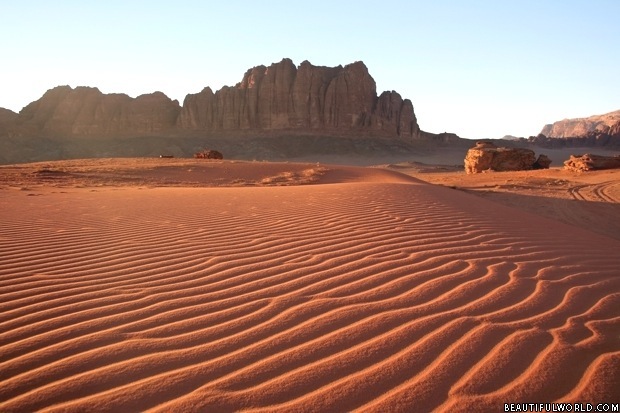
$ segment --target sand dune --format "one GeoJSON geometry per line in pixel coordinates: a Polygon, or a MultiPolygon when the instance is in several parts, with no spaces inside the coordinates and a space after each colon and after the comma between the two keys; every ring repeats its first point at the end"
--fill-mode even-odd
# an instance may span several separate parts
{"type": "Polygon", "coordinates": [[[427,182],[465,191],[500,203],[595,232],[620,240],[620,220],[616,219],[620,214],[620,169],[592,171],[585,173],[572,172],[556,167],[550,169],[512,172],[495,172],[471,175],[437,166],[418,166],[405,163],[398,165],[391,165],[390,168],[412,175],[427,182]]]}
{"type": "Polygon", "coordinates": [[[27,171],[5,168],[4,188],[0,193],[0,412],[233,412],[320,412],[503,411],[504,403],[546,402],[619,403],[620,376],[620,240],[447,188],[431,185],[393,171],[303,164],[222,163],[199,166],[178,165],[175,173],[135,166],[130,175],[126,163],[95,173],[52,164],[27,171]],[[155,185],[167,176],[177,184],[155,185]],[[205,167],[218,169],[205,179],[205,167]]]}

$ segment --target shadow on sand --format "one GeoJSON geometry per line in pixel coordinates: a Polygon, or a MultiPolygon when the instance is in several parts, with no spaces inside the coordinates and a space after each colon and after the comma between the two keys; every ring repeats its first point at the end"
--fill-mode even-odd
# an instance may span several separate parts
{"type": "Polygon", "coordinates": [[[584,229],[615,239],[620,241],[620,204],[607,202],[567,199],[495,191],[473,190],[464,188],[452,187],[458,190],[512,207],[518,208],[522,210],[584,229]]]}

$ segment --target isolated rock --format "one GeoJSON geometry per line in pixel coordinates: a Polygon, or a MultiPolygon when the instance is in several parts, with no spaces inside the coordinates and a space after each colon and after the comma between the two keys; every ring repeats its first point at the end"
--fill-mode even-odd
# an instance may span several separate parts
{"type": "Polygon", "coordinates": [[[223,159],[223,155],[219,151],[206,149],[202,151],[194,154],[194,158],[203,159],[223,159]]]}
{"type": "MultiPolygon", "coordinates": [[[[528,170],[533,169],[536,162],[535,152],[525,148],[512,148],[498,147],[490,141],[479,141],[474,148],[469,149],[465,158],[465,170],[467,174],[478,173],[485,171],[507,171],[528,170]]],[[[545,162],[543,157],[543,163],[545,162]]]]}
{"type": "Polygon", "coordinates": [[[464,160],[465,170],[467,174],[482,172],[482,171],[491,170],[494,155],[494,151],[488,151],[485,149],[496,149],[497,147],[493,144],[489,142],[479,141],[474,148],[469,149],[464,160]]]}
{"type": "Polygon", "coordinates": [[[565,168],[566,169],[579,172],[604,169],[615,169],[620,168],[620,155],[612,156],[606,156],[591,154],[586,154],[582,155],[571,155],[569,160],[564,162],[565,168]]]}
{"type": "Polygon", "coordinates": [[[550,166],[552,161],[549,157],[543,154],[540,154],[533,166],[533,169],[548,169],[550,166]]]}

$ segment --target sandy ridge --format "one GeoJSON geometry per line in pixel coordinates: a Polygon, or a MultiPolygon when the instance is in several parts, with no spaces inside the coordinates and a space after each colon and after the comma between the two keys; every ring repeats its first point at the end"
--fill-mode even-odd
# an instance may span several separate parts
{"type": "Polygon", "coordinates": [[[2,206],[0,249],[0,407],[2,411],[361,411],[497,410],[509,401],[614,401],[620,380],[620,345],[616,337],[620,327],[619,241],[449,189],[431,186],[394,173],[327,170],[321,176],[332,185],[224,188],[159,188],[39,189],[40,196],[27,196],[27,191],[5,191],[0,199],[2,206]]]}

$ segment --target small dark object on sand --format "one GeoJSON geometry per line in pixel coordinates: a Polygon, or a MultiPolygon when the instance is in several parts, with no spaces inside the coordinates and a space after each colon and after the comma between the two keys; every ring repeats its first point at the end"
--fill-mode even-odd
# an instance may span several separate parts
{"type": "Polygon", "coordinates": [[[194,158],[203,159],[223,159],[223,155],[219,151],[206,149],[202,151],[194,154],[194,158]]]}

